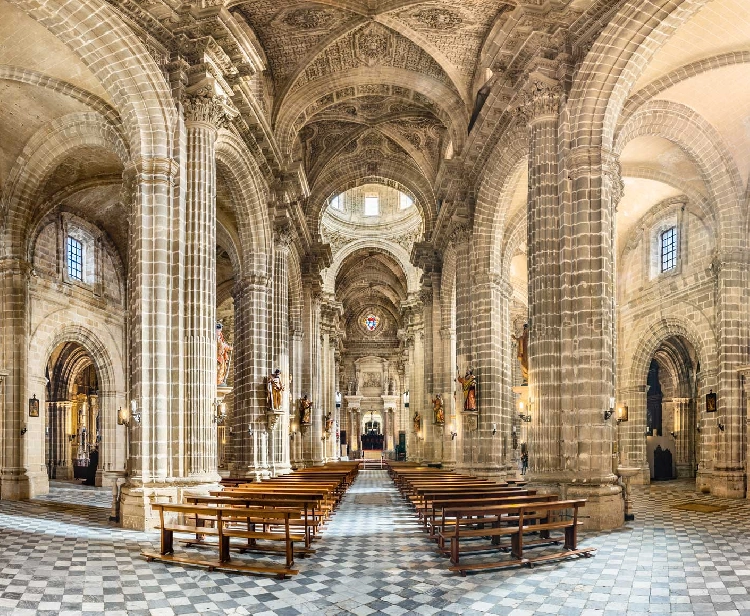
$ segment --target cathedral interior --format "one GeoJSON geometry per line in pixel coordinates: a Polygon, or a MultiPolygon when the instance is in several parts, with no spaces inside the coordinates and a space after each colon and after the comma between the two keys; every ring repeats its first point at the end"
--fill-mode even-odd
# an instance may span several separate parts
{"type": "Polygon", "coordinates": [[[0,613],[48,613],[481,614],[615,614],[655,612],[750,614],[750,494],[750,4],[743,0],[0,0],[0,526],[8,548],[0,557],[0,613]],[[159,543],[160,505],[182,503],[235,480],[258,484],[313,469],[356,468],[363,468],[292,582],[147,562],[138,552],[159,543]],[[594,558],[458,578],[449,573],[386,472],[401,463],[585,501],[580,542],[598,549],[594,558]]]}

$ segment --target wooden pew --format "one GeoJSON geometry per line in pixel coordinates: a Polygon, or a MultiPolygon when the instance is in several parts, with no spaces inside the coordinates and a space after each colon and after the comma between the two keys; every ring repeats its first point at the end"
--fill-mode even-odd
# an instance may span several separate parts
{"type": "Polygon", "coordinates": [[[140,553],[149,561],[156,560],[208,567],[209,570],[226,569],[240,572],[269,573],[281,578],[297,574],[298,570],[293,569],[293,542],[305,540],[302,536],[291,534],[289,522],[295,511],[278,509],[274,510],[264,509],[224,507],[220,508],[193,504],[153,503],[152,507],[159,511],[161,539],[159,552],[144,551],[140,553]],[[168,518],[164,513],[174,513],[186,516],[210,517],[215,516],[217,524],[215,528],[200,527],[200,533],[215,534],[218,538],[218,559],[199,558],[188,554],[174,555],[174,533],[196,534],[199,527],[181,524],[168,518]],[[273,541],[283,541],[286,563],[284,567],[230,561],[229,540],[233,537],[239,537],[273,541]],[[254,530],[257,525],[265,526],[276,525],[283,526],[284,533],[259,531],[254,530]],[[228,524],[232,522],[241,522],[247,525],[247,530],[234,528],[228,524]]]}
{"type": "Polygon", "coordinates": [[[577,545],[578,509],[585,505],[585,499],[492,506],[444,507],[443,516],[454,519],[456,523],[446,526],[441,536],[450,542],[450,558],[453,566],[449,569],[465,575],[466,571],[494,569],[526,564],[532,567],[534,563],[576,556],[590,556],[595,548],[578,549],[577,545]],[[473,563],[460,563],[460,543],[462,539],[492,538],[493,544],[488,549],[504,549],[496,541],[503,536],[510,536],[511,559],[473,563]],[[528,559],[524,555],[524,534],[539,533],[539,538],[525,545],[535,545],[558,543],[562,539],[549,535],[551,530],[562,530],[564,534],[564,551],[528,559]],[[510,515],[517,521],[508,525],[503,523],[510,515]],[[573,510],[573,516],[565,517],[568,510],[573,510]]]}

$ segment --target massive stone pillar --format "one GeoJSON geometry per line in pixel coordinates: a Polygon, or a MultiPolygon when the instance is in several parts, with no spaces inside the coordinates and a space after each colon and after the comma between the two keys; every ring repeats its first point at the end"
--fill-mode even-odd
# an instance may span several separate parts
{"type": "Polygon", "coordinates": [[[435,425],[432,400],[435,392],[434,383],[434,320],[432,276],[425,273],[422,289],[420,293],[420,301],[422,305],[423,339],[423,377],[420,384],[423,400],[422,406],[424,445],[424,460],[429,461],[439,461],[441,453],[442,426],[435,425]]]}
{"type": "Polygon", "coordinates": [[[303,461],[306,466],[319,465],[323,463],[323,425],[321,358],[321,290],[322,284],[319,275],[303,275],[303,354],[302,393],[307,395],[313,403],[312,412],[312,425],[308,427],[303,439],[303,461]]]}
{"type": "Polygon", "coordinates": [[[290,370],[289,278],[288,263],[292,246],[292,236],[285,231],[275,233],[273,272],[273,289],[272,304],[269,308],[273,322],[271,370],[280,369],[285,386],[282,397],[282,412],[277,418],[272,428],[268,429],[269,447],[269,457],[273,474],[289,473],[290,469],[290,441],[289,437],[290,425],[290,409],[293,408],[291,395],[290,370]]]}
{"type": "Polygon", "coordinates": [[[673,412],[673,425],[671,430],[674,434],[675,442],[675,449],[677,476],[679,478],[692,476],[691,459],[691,437],[694,427],[691,423],[691,402],[689,398],[672,398],[673,412]]]}
{"type": "Polygon", "coordinates": [[[648,464],[645,433],[647,428],[646,411],[648,385],[642,385],[619,387],[617,398],[618,404],[625,404],[628,408],[629,421],[617,424],[618,454],[619,464],[625,467],[641,469],[639,474],[635,476],[629,481],[633,484],[648,484],[650,480],[650,469],[648,464]]]}
{"type": "Polygon", "coordinates": [[[130,395],[128,435],[130,447],[130,474],[127,484],[122,488],[120,513],[122,525],[129,528],[143,528],[156,522],[150,507],[151,496],[166,496],[179,501],[182,485],[173,478],[179,476],[181,464],[180,448],[184,439],[176,421],[182,410],[181,378],[174,378],[181,370],[183,323],[174,308],[184,301],[181,288],[182,270],[181,258],[184,248],[184,204],[180,200],[176,184],[180,168],[174,159],[150,157],[137,160],[124,174],[126,198],[130,204],[130,234],[128,246],[128,307],[130,339],[130,395]]]}
{"type": "Polygon", "coordinates": [[[271,476],[267,456],[266,391],[264,382],[270,371],[268,343],[270,279],[260,272],[254,275],[247,275],[236,282],[233,292],[235,311],[235,335],[233,356],[234,364],[234,408],[229,420],[232,462],[229,470],[233,476],[261,478],[271,476]]]}
{"type": "Polygon", "coordinates": [[[473,347],[476,360],[475,372],[480,386],[481,396],[479,407],[477,430],[473,440],[476,451],[476,460],[472,467],[474,473],[487,476],[507,477],[508,473],[516,474],[511,462],[512,417],[513,403],[510,357],[516,357],[510,346],[510,302],[512,291],[510,284],[494,275],[484,273],[475,277],[472,305],[474,316],[472,323],[473,332],[473,347]]]}
{"type": "Polygon", "coordinates": [[[605,158],[600,148],[577,147],[569,154],[567,173],[561,173],[558,117],[561,93],[558,84],[537,72],[530,78],[521,110],[529,129],[529,190],[527,204],[529,294],[529,399],[532,418],[529,460],[532,481],[558,489],[564,497],[587,497],[587,527],[612,528],[623,524],[623,502],[613,469],[614,419],[604,420],[614,394],[615,337],[614,328],[614,218],[617,192],[622,189],[616,162],[605,158]]]}
{"type": "Polygon", "coordinates": [[[101,440],[99,448],[99,467],[96,478],[96,485],[110,487],[115,484],[118,478],[126,476],[125,426],[117,425],[117,409],[125,405],[125,401],[122,395],[114,391],[100,390],[98,397],[100,409],[101,440]]]}
{"type": "Polygon", "coordinates": [[[615,208],[622,190],[618,164],[611,156],[597,148],[580,147],[572,151],[569,164],[570,196],[566,194],[560,222],[561,304],[561,403],[560,432],[563,491],[567,497],[587,497],[587,527],[602,529],[621,526],[624,518],[624,504],[613,468],[613,444],[616,422],[613,416],[605,420],[604,411],[609,410],[615,391],[615,228],[615,208]]]}
{"type": "Polygon", "coordinates": [[[5,258],[0,260],[0,393],[2,397],[0,404],[0,424],[2,431],[2,466],[0,470],[0,498],[15,500],[30,498],[47,492],[48,482],[43,456],[39,465],[34,449],[43,452],[44,434],[44,415],[37,418],[28,417],[28,400],[36,395],[41,413],[46,409],[44,381],[32,381],[28,373],[28,316],[29,312],[28,281],[31,266],[21,259],[5,258]]]}
{"type": "Polygon", "coordinates": [[[221,99],[204,96],[189,96],[183,102],[187,143],[186,150],[186,217],[184,301],[185,322],[184,335],[185,369],[185,475],[189,481],[199,484],[209,484],[219,480],[217,454],[216,425],[212,418],[215,414],[216,378],[216,181],[215,143],[219,126],[227,120],[227,106],[221,99]]]}
{"type": "Polygon", "coordinates": [[[732,238],[720,247],[721,251],[713,264],[717,279],[717,316],[719,348],[719,364],[717,396],[717,420],[725,426],[717,435],[716,463],[711,480],[711,494],[726,498],[742,498],[746,497],[747,481],[745,462],[745,418],[743,414],[741,382],[737,372],[748,360],[747,342],[750,329],[750,257],[741,248],[732,253],[732,245],[736,245],[736,239],[732,238]]]}

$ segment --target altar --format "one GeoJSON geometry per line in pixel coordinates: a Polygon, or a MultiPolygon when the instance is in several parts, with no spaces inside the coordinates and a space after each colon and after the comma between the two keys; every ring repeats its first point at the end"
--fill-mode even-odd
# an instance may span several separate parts
{"type": "Polygon", "coordinates": [[[361,434],[362,450],[380,450],[384,449],[384,435],[375,433],[371,433],[367,434],[361,434]]]}

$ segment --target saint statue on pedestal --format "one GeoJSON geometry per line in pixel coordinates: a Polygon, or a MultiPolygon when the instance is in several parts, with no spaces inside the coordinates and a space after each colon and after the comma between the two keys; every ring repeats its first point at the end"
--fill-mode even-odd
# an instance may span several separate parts
{"type": "Polygon", "coordinates": [[[457,380],[462,386],[464,399],[463,411],[473,413],[477,412],[477,405],[476,388],[477,380],[471,369],[468,369],[464,377],[457,376],[457,380]]]}
{"type": "Polygon", "coordinates": [[[285,389],[282,381],[280,369],[276,369],[272,374],[267,377],[267,399],[269,410],[276,412],[281,411],[282,403],[282,393],[285,389]]]}
{"type": "Polygon", "coordinates": [[[300,423],[303,425],[311,425],[311,419],[312,401],[308,397],[306,393],[303,398],[299,402],[300,423]]]}
{"type": "Polygon", "coordinates": [[[216,327],[217,357],[217,385],[225,387],[228,376],[231,357],[232,346],[228,344],[224,337],[223,330],[223,325],[217,322],[216,327]]]}
{"type": "Polygon", "coordinates": [[[413,420],[414,431],[418,433],[420,431],[421,427],[421,416],[418,411],[415,411],[414,415],[413,420]]]}
{"type": "Polygon", "coordinates": [[[438,393],[432,401],[433,404],[434,422],[437,425],[444,425],[444,410],[442,396],[438,393]]]}
{"type": "Polygon", "coordinates": [[[519,361],[521,369],[523,381],[523,384],[527,384],[528,380],[528,324],[524,324],[522,335],[517,337],[512,336],[513,340],[518,343],[517,353],[517,357],[519,361]]]}

